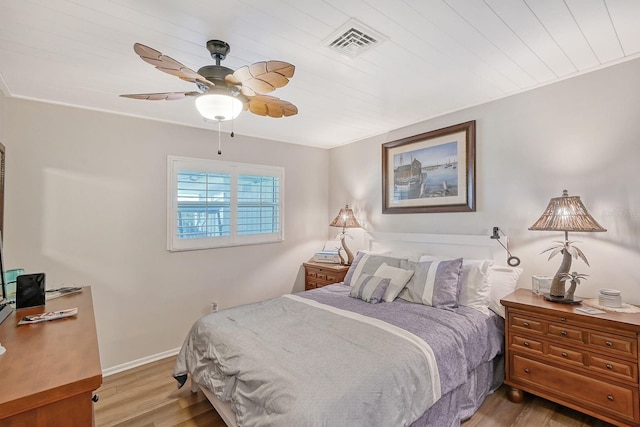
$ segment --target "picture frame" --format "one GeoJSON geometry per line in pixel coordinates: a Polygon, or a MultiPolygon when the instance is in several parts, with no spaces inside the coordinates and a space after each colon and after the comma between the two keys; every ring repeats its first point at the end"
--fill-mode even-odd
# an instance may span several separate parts
{"type": "Polygon", "coordinates": [[[473,120],[382,144],[382,214],[405,213],[475,212],[475,121],[473,120]]]}

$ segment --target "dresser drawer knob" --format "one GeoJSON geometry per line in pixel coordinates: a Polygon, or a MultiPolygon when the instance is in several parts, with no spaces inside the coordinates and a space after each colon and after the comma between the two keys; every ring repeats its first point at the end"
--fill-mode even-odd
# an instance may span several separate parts
{"type": "Polygon", "coordinates": [[[525,368],[524,371],[525,373],[529,374],[530,373],[530,369],[529,368],[525,368]]]}
{"type": "Polygon", "coordinates": [[[607,398],[609,401],[614,401],[614,397],[612,395],[608,395],[607,398]]]}
{"type": "Polygon", "coordinates": [[[606,341],[605,344],[610,347],[611,346],[613,346],[613,343],[610,341],[606,341]]]}
{"type": "Polygon", "coordinates": [[[614,369],[612,368],[614,367],[610,364],[606,364],[606,368],[610,370],[614,369]]]}
{"type": "Polygon", "coordinates": [[[564,356],[564,358],[568,357],[568,354],[566,352],[562,352],[561,354],[563,358],[564,356]]]}
{"type": "Polygon", "coordinates": [[[529,323],[527,322],[523,322],[523,326],[525,327],[529,327],[529,323]]]}
{"type": "Polygon", "coordinates": [[[524,342],[523,344],[525,347],[529,347],[530,344],[528,342],[524,342]]]}
{"type": "Polygon", "coordinates": [[[565,331],[561,331],[561,335],[564,336],[568,335],[567,334],[567,332],[565,331]]]}
{"type": "Polygon", "coordinates": [[[565,317],[561,317],[560,319],[562,322],[566,322],[566,318],[565,317]]]}

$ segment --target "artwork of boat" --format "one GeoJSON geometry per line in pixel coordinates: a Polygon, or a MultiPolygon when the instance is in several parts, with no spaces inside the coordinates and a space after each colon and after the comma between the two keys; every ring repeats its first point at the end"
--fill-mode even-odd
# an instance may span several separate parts
{"type": "Polygon", "coordinates": [[[422,166],[421,162],[414,158],[410,164],[402,165],[395,168],[394,173],[394,184],[398,190],[408,190],[409,188],[419,186],[422,182],[423,177],[422,174],[422,166]]]}

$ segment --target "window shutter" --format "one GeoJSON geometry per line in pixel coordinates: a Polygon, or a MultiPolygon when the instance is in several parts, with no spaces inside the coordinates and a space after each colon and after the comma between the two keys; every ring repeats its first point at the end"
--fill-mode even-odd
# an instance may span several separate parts
{"type": "Polygon", "coordinates": [[[168,226],[167,249],[173,251],[212,248],[218,247],[276,242],[283,240],[283,184],[284,168],[168,156],[168,226]]]}

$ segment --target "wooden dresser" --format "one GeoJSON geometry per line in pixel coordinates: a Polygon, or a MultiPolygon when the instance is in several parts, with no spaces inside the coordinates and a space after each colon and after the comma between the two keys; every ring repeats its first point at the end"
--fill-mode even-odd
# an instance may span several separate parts
{"type": "Polygon", "coordinates": [[[310,261],[306,263],[302,263],[305,269],[305,290],[308,290],[322,287],[331,284],[342,282],[349,268],[347,265],[324,263],[310,261]]]}
{"type": "Polygon", "coordinates": [[[505,331],[506,362],[505,383],[510,386],[509,399],[514,402],[521,402],[525,391],[572,408],[619,426],[640,426],[638,335],[640,331],[640,314],[629,314],[612,312],[596,315],[583,314],[575,310],[576,306],[549,302],[527,289],[519,289],[501,300],[506,309],[506,327],[505,331]]]}
{"type": "Polygon", "coordinates": [[[19,310],[10,315],[0,326],[0,341],[7,351],[0,357],[0,424],[4,427],[43,427],[47,426],[84,427],[93,425],[93,393],[102,384],[102,378],[92,300],[91,287],[84,287],[81,293],[60,297],[46,302],[46,306],[19,310]],[[78,307],[78,316],[34,324],[16,326],[22,316],[78,307]]]}

